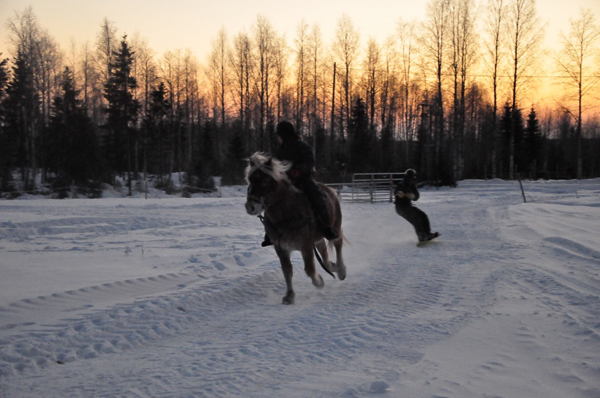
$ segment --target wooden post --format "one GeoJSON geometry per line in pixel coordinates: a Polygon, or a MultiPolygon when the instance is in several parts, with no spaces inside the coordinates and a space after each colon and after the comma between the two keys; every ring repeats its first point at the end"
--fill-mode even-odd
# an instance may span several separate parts
{"type": "Polygon", "coordinates": [[[523,187],[520,175],[520,173],[517,173],[517,178],[519,182],[523,198],[525,204],[526,202],[527,204],[526,198],[523,187]]]}

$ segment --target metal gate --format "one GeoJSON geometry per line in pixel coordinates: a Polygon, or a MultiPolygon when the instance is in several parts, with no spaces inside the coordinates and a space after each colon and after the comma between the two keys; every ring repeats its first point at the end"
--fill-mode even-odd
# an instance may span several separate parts
{"type": "Polygon", "coordinates": [[[389,172],[385,173],[357,173],[353,174],[351,183],[336,183],[327,185],[335,189],[340,199],[353,202],[372,202],[384,201],[393,202],[394,189],[396,184],[404,178],[404,172],[389,172]]]}

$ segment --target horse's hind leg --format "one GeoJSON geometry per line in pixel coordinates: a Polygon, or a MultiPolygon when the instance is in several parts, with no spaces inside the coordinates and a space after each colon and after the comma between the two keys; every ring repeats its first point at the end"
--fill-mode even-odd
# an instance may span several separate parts
{"type": "Polygon", "coordinates": [[[302,249],[301,253],[304,261],[306,275],[310,277],[314,286],[321,288],[324,286],[324,282],[320,274],[315,270],[314,255],[312,245],[309,245],[302,249]]]}
{"type": "Polygon", "coordinates": [[[286,284],[286,295],[283,297],[282,302],[284,304],[293,304],[295,297],[295,293],[292,286],[293,268],[292,264],[290,260],[290,253],[286,251],[276,247],[276,251],[280,261],[286,284]]]}

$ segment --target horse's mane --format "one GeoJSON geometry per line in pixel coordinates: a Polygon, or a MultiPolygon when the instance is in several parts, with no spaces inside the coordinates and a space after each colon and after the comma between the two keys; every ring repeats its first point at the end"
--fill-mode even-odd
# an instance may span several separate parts
{"type": "Polygon", "coordinates": [[[249,182],[249,176],[255,171],[259,169],[273,178],[277,181],[280,182],[284,181],[289,182],[286,172],[290,169],[291,165],[289,162],[281,161],[266,154],[261,152],[256,152],[250,156],[248,165],[245,170],[245,178],[248,184],[249,182]]]}

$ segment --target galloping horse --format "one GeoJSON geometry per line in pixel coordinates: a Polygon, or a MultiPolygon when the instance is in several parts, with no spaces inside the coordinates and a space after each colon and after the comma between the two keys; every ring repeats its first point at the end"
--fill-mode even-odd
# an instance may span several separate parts
{"type": "Polygon", "coordinates": [[[346,268],[342,257],[343,236],[341,228],[342,218],[341,207],[335,191],[323,184],[317,183],[324,194],[332,225],[338,232],[339,238],[328,243],[336,248],[336,263],[329,261],[327,246],[324,237],[317,227],[315,217],[310,203],[303,193],[293,186],[285,173],[291,165],[257,152],[250,157],[248,166],[245,171],[245,176],[248,183],[247,199],[245,206],[248,214],[260,217],[279,258],[286,283],[287,291],[282,301],[284,305],[294,303],[295,293],[292,286],[293,267],[290,258],[292,251],[300,251],[304,262],[305,271],[317,288],[322,288],[325,282],[316,270],[313,251],[316,247],[322,258],[322,267],[332,275],[334,271],[340,280],[344,280],[346,276],[346,268]],[[264,217],[260,216],[264,211],[264,217]]]}

